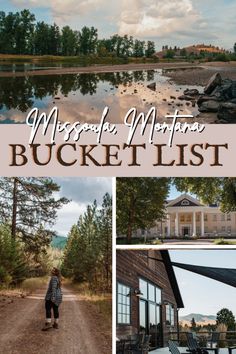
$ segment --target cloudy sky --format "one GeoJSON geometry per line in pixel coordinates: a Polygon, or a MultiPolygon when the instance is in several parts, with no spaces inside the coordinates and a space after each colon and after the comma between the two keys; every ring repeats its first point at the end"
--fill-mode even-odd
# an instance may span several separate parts
{"type": "Polygon", "coordinates": [[[65,205],[59,210],[58,214],[57,221],[53,229],[57,231],[58,235],[63,236],[67,236],[73,224],[77,223],[79,216],[85,212],[87,205],[92,204],[95,198],[99,207],[102,203],[102,200],[105,193],[111,194],[112,190],[112,178],[92,177],[75,177],[77,178],[69,177],[59,177],[57,178],[53,178],[58,184],[61,187],[60,190],[59,196],[68,198],[71,202],[65,205]]]}
{"type": "Polygon", "coordinates": [[[236,24],[236,0],[230,0],[128,0],[114,1],[102,0],[0,0],[0,9],[4,11],[17,11],[24,8],[29,8],[35,13],[38,20],[43,20],[50,23],[56,22],[59,26],[68,25],[75,29],[79,29],[85,25],[98,27],[100,37],[108,37],[115,33],[132,35],[141,39],[150,39],[155,41],[159,50],[164,44],[182,46],[200,43],[213,44],[230,50],[235,42],[236,24]]]}
{"type": "MultiPolygon", "coordinates": [[[[175,267],[174,269],[178,282],[185,307],[184,309],[180,310],[180,316],[186,315],[192,313],[198,313],[206,315],[215,315],[221,309],[225,307],[231,310],[236,317],[236,289],[230,286],[188,271],[180,269],[175,267]]],[[[235,268],[236,250],[176,250],[174,251],[169,251],[172,261],[182,263],[216,267],[235,268]]]]}

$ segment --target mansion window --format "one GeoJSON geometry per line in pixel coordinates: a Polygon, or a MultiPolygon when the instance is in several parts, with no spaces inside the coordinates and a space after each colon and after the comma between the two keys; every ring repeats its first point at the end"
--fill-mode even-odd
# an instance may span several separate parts
{"type": "Polygon", "coordinates": [[[187,214],[186,218],[186,222],[191,222],[191,214],[187,214]]]}
{"type": "Polygon", "coordinates": [[[181,203],[182,206],[189,206],[190,204],[190,202],[189,201],[185,199],[186,200],[182,200],[181,203]]]}
{"type": "Polygon", "coordinates": [[[231,214],[227,214],[227,221],[231,221],[231,214]]]}
{"type": "Polygon", "coordinates": [[[204,221],[208,221],[208,219],[207,214],[204,214],[204,221]]]}
{"type": "Polygon", "coordinates": [[[213,221],[217,221],[217,215],[215,214],[213,214],[213,221]]]}
{"type": "Polygon", "coordinates": [[[180,215],[180,222],[184,222],[185,220],[185,216],[184,215],[180,215]]]}
{"type": "Polygon", "coordinates": [[[117,320],[118,324],[130,324],[131,310],[130,299],[131,301],[131,288],[127,286],[120,283],[118,283],[117,286],[117,320]]]}
{"type": "Polygon", "coordinates": [[[221,217],[221,221],[225,221],[225,214],[222,214],[221,217]]]}
{"type": "Polygon", "coordinates": [[[171,304],[167,304],[166,307],[166,325],[173,326],[174,326],[174,315],[175,311],[174,310],[174,306],[171,304]]]}
{"type": "Polygon", "coordinates": [[[200,215],[198,213],[196,216],[196,221],[199,222],[200,220],[200,215]]]}
{"type": "Polygon", "coordinates": [[[231,233],[231,226],[228,226],[227,229],[228,233],[231,233]]]}
{"type": "Polygon", "coordinates": [[[222,232],[225,232],[226,230],[225,226],[222,226],[222,232]]]}

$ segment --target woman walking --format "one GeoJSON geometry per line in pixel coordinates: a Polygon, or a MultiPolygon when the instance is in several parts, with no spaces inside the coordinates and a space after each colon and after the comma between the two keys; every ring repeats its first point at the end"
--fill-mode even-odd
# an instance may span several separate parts
{"type": "Polygon", "coordinates": [[[41,330],[45,331],[53,327],[53,328],[58,329],[59,315],[59,305],[61,304],[62,300],[61,281],[60,270],[54,267],[51,272],[51,278],[50,280],[45,298],[46,321],[44,328],[41,330]],[[51,319],[52,315],[52,311],[53,309],[54,322],[52,326],[52,321],[51,319]]]}

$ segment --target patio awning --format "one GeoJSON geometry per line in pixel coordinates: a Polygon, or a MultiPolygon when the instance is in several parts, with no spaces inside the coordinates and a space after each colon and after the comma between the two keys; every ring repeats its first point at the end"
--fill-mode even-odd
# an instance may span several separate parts
{"type": "Polygon", "coordinates": [[[226,284],[231,286],[236,287],[236,269],[224,268],[210,267],[206,267],[202,266],[185,264],[173,262],[171,262],[172,265],[176,267],[196,273],[215,280],[226,284]]]}

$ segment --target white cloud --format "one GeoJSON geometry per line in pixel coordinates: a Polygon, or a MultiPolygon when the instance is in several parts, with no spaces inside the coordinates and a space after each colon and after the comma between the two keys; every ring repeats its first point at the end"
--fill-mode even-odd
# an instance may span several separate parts
{"type": "Polygon", "coordinates": [[[56,223],[53,228],[59,235],[63,236],[67,236],[72,226],[78,222],[80,216],[86,211],[87,205],[92,204],[95,199],[96,199],[99,208],[101,206],[103,197],[105,193],[111,194],[112,190],[112,179],[108,177],[53,177],[54,181],[60,186],[60,191],[55,193],[54,196],[56,198],[64,197],[69,198],[70,202],[62,207],[58,212],[57,215],[56,223]]]}
{"type": "Polygon", "coordinates": [[[235,18],[236,4],[235,0],[164,0],[121,0],[121,1],[97,0],[10,0],[11,3],[20,8],[40,9],[40,19],[44,20],[44,9],[47,18],[61,26],[68,25],[75,29],[80,29],[84,25],[97,27],[100,38],[107,37],[116,33],[132,35],[139,38],[149,39],[153,39],[159,47],[165,44],[183,46],[204,42],[205,43],[222,46],[231,49],[235,40],[234,35],[236,28],[235,18]]]}
{"type": "Polygon", "coordinates": [[[54,20],[59,24],[65,24],[65,22],[70,20],[71,18],[85,15],[92,11],[99,9],[101,5],[105,3],[106,0],[12,0],[12,4],[22,7],[26,7],[35,8],[46,7],[51,9],[52,16],[54,20]]]}
{"type": "Polygon", "coordinates": [[[202,17],[201,13],[195,9],[191,0],[166,0],[165,2],[161,0],[132,0],[132,5],[125,0],[123,0],[119,23],[119,34],[129,34],[135,36],[142,37],[165,38],[175,38],[177,39],[185,37],[192,37],[199,36],[199,30],[201,34],[210,38],[214,38],[216,37],[208,34],[209,30],[207,23],[202,17]]]}

